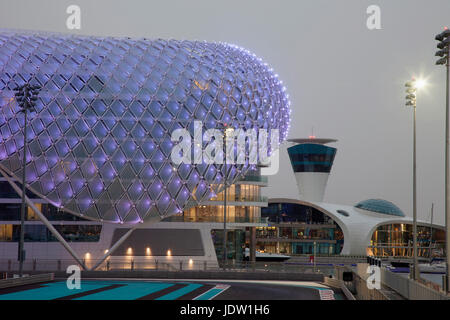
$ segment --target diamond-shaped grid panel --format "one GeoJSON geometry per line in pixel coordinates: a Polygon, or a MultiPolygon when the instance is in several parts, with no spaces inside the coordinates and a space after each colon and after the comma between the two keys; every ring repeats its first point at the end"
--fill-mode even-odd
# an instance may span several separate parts
{"type": "Polygon", "coordinates": [[[103,38],[41,33],[37,34],[3,31],[0,36],[0,164],[19,179],[22,175],[21,160],[23,152],[23,117],[14,98],[13,88],[28,82],[42,87],[36,107],[37,112],[29,115],[27,179],[31,190],[68,212],[104,221],[136,223],[147,217],[162,217],[181,212],[190,201],[201,201],[210,197],[211,191],[217,191],[226,172],[228,183],[232,183],[250,168],[249,163],[229,165],[226,171],[223,164],[187,164],[175,165],[169,157],[172,148],[171,133],[176,129],[185,128],[193,134],[193,121],[203,121],[203,130],[211,128],[222,129],[222,124],[227,123],[236,128],[280,129],[280,142],[286,139],[289,123],[289,101],[281,82],[268,66],[248,51],[230,44],[189,41],[103,38]]]}

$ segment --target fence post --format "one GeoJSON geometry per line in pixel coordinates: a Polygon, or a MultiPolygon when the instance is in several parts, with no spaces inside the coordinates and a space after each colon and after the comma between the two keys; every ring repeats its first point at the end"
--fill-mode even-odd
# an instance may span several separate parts
{"type": "Polygon", "coordinates": [[[408,279],[407,284],[407,295],[409,296],[405,297],[410,300],[411,299],[410,284],[410,283],[412,280],[408,278],[407,281],[408,279]]]}
{"type": "MultiPolygon", "coordinates": [[[[58,260],[57,263],[57,270],[60,271],[61,271],[61,260],[58,260]]],[[[83,263],[84,265],[84,260],[83,263]]]]}
{"type": "Polygon", "coordinates": [[[109,258],[106,263],[106,268],[108,272],[110,268],[110,263],[109,258]]]}
{"type": "Polygon", "coordinates": [[[134,270],[134,260],[131,260],[131,270],[134,270]]]}
{"type": "Polygon", "coordinates": [[[208,270],[207,269],[207,261],[204,261],[204,271],[208,270]]]}
{"type": "Polygon", "coordinates": [[[33,259],[33,265],[32,270],[35,271],[36,271],[36,267],[37,261],[36,259],[33,259]]]}
{"type": "Polygon", "coordinates": [[[180,272],[182,269],[183,262],[181,261],[179,262],[180,266],[180,272]]]}
{"type": "Polygon", "coordinates": [[[155,270],[158,270],[158,260],[155,260],[155,270]]]}

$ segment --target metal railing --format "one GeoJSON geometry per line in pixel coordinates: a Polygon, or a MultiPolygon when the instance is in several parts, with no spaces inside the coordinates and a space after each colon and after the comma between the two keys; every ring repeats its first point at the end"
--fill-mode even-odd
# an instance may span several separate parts
{"type": "Polygon", "coordinates": [[[248,182],[246,181],[253,182],[257,182],[268,183],[268,177],[266,176],[256,176],[248,175],[241,178],[237,181],[240,182],[248,182]]]}
{"type": "MultiPolygon", "coordinates": [[[[166,222],[204,222],[219,223],[223,223],[223,216],[197,216],[193,217],[181,215],[173,215],[163,220],[166,222]]],[[[226,221],[229,223],[251,223],[264,224],[268,224],[268,217],[232,217],[228,216],[226,221]]]]}
{"type": "MultiPolygon", "coordinates": [[[[268,198],[267,196],[257,195],[248,195],[246,196],[237,194],[235,195],[228,195],[227,197],[227,201],[232,202],[268,202],[268,198]]],[[[208,200],[203,201],[200,205],[207,205],[209,204],[220,205],[223,203],[224,199],[223,195],[221,194],[220,194],[216,197],[212,198],[208,200]]]]}
{"type": "MultiPolygon", "coordinates": [[[[373,255],[388,257],[402,256],[405,257],[412,257],[413,253],[413,244],[404,242],[402,243],[397,242],[389,243],[380,243],[382,242],[371,245],[367,247],[372,250],[373,255]]],[[[418,249],[418,256],[421,257],[427,258],[431,257],[437,253],[438,256],[444,253],[445,244],[441,241],[435,241],[431,246],[425,241],[419,241],[417,249],[418,249]]]]}
{"type": "MultiPolygon", "coordinates": [[[[223,265],[213,261],[199,260],[171,257],[173,259],[152,257],[140,257],[141,259],[108,259],[101,264],[96,270],[105,271],[119,270],[138,271],[143,270],[166,271],[222,271],[245,272],[268,272],[281,273],[285,272],[294,273],[320,273],[333,274],[333,266],[314,266],[313,264],[307,265],[288,264],[283,262],[259,262],[237,261],[229,261],[223,269],[223,265]]],[[[46,271],[50,272],[57,271],[64,272],[70,265],[78,265],[75,260],[67,259],[35,259],[24,261],[24,272],[39,272],[46,271]]],[[[0,272],[8,272],[13,273],[19,269],[19,265],[18,260],[0,260],[0,272]]],[[[91,268],[101,260],[94,259],[83,260],[87,268],[91,268]]]]}

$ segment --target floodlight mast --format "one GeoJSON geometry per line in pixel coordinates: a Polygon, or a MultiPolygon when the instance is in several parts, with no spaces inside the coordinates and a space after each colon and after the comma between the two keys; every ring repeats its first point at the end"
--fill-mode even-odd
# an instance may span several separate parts
{"type": "Polygon", "coordinates": [[[445,136],[445,219],[446,241],[446,271],[444,287],[445,291],[449,294],[450,290],[450,279],[449,275],[450,257],[450,184],[450,170],[449,166],[450,156],[450,151],[449,112],[449,104],[450,66],[450,31],[446,26],[443,32],[435,36],[435,40],[439,41],[436,48],[441,49],[434,54],[441,58],[436,61],[436,65],[446,65],[446,91],[445,136]]]}
{"type": "Polygon", "coordinates": [[[26,203],[26,164],[27,136],[28,116],[28,112],[34,112],[36,104],[41,87],[39,86],[33,86],[28,83],[24,84],[24,85],[14,88],[16,100],[20,108],[19,112],[24,113],[23,146],[22,180],[22,196],[21,213],[20,236],[18,248],[19,272],[19,276],[23,277],[23,264],[25,259],[24,240],[24,225],[26,209],[27,208],[26,203]]]}

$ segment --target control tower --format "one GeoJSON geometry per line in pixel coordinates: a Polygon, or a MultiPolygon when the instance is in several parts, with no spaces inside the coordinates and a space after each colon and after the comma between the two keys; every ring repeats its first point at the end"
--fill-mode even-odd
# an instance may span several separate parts
{"type": "Polygon", "coordinates": [[[288,141],[295,144],[287,149],[293,170],[295,175],[301,201],[302,200],[313,202],[322,202],[324,197],[325,189],[337,149],[325,145],[329,143],[337,142],[336,139],[317,138],[313,135],[308,138],[290,139],[288,141]]]}

